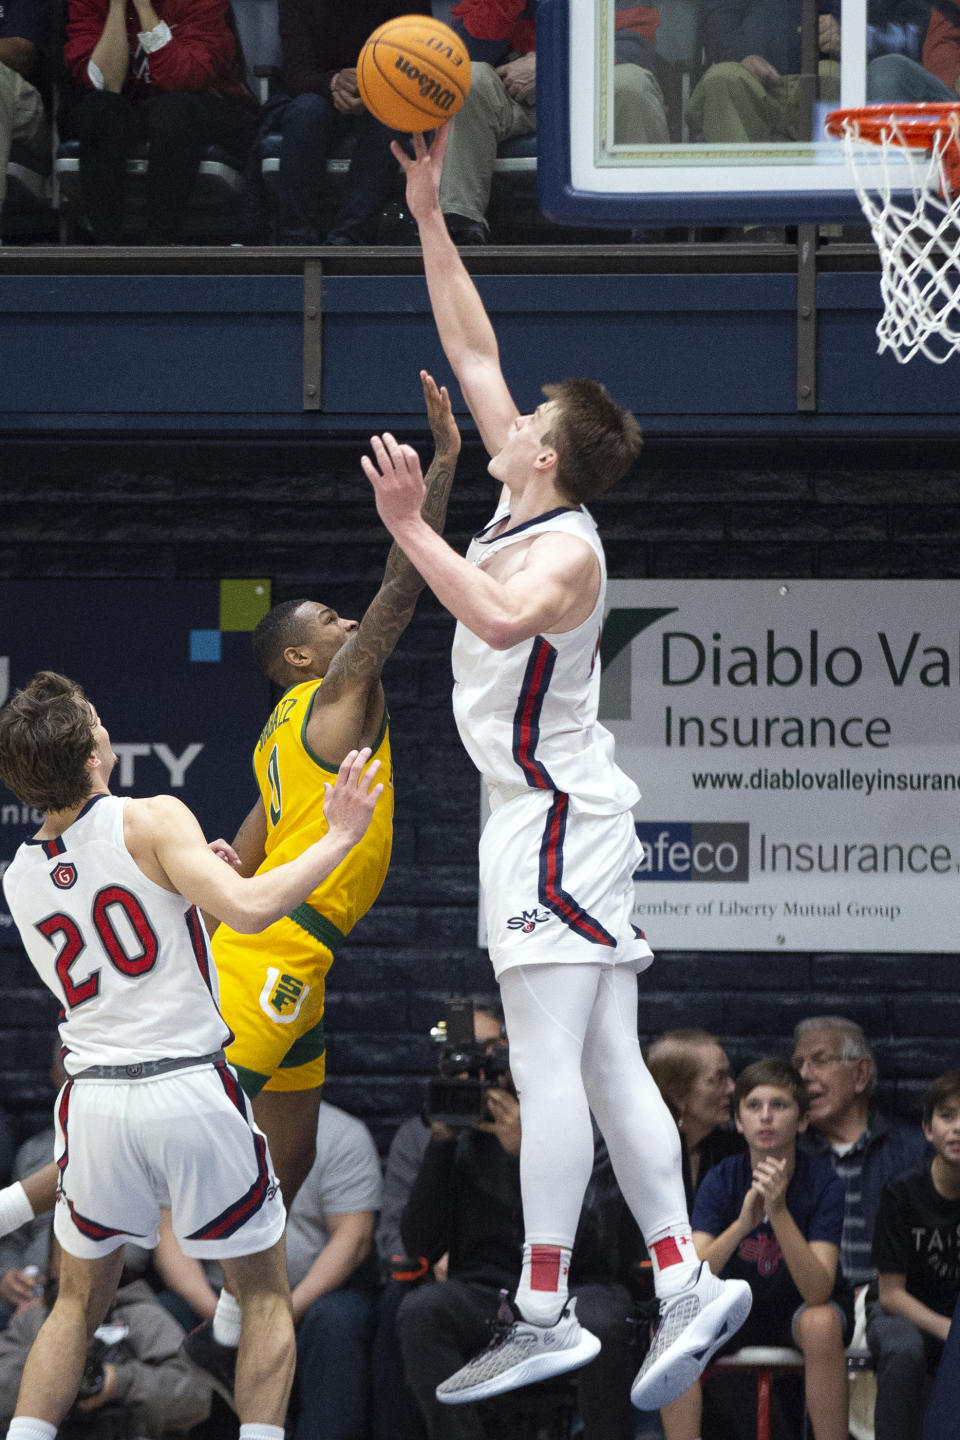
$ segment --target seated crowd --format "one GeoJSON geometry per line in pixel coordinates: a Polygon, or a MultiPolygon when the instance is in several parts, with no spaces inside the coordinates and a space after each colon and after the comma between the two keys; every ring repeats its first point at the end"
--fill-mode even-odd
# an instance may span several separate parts
{"type": "MultiPolygon", "coordinates": [[[[171,244],[181,240],[199,167],[207,147],[217,146],[248,172],[246,215],[226,239],[242,244],[275,237],[281,244],[345,246],[415,241],[415,229],[395,203],[400,191],[390,132],[366,111],[357,86],[356,58],[367,36],[387,19],[412,12],[431,13],[431,0],[261,0],[276,5],[283,72],[275,91],[262,107],[251,85],[229,0],[67,0],[62,21],[53,0],[10,0],[0,8],[0,211],[12,143],[49,147],[52,121],[60,139],[79,143],[78,237],[92,243],[115,244],[128,234],[126,161],[146,143],[146,243],[171,244]],[[281,136],[275,196],[268,200],[260,179],[258,146],[267,132],[281,136]],[[353,144],[347,184],[332,198],[326,162],[346,138],[353,144]]],[[[695,82],[684,107],[679,86],[665,83],[674,68],[657,53],[657,29],[673,0],[647,6],[610,0],[615,20],[613,99],[614,141],[661,148],[687,134],[690,140],[737,145],[806,137],[812,118],[801,108],[799,0],[700,0],[698,59],[690,78],[695,82]]],[[[458,0],[448,17],[470,50],[472,79],[466,103],[454,119],[442,177],[441,206],[457,244],[476,245],[498,237],[488,215],[498,145],[536,134],[536,0],[458,0]]],[[[924,0],[868,0],[866,93],[870,102],[956,100],[960,81],[960,31],[955,10],[939,11],[924,0]]],[[[839,98],[841,0],[819,0],[819,96],[827,102],[839,98]]]]}
{"type": "MultiPolygon", "coordinates": [[[[791,1347],[803,1353],[803,1400],[815,1440],[844,1440],[848,1433],[847,1346],[869,1350],[876,1378],[875,1440],[920,1440],[925,1406],[960,1290],[960,1071],[937,1076],[925,1091],[921,1125],[903,1124],[877,1110],[875,1061],[861,1027],[842,1016],[814,1016],[797,1025],[791,1050],[752,1062],[734,1078],[720,1040],[698,1029],[669,1031],[648,1046],[647,1063],[678,1125],[695,1247],[716,1273],[745,1279],[753,1292],[752,1314],[716,1358],[752,1345],[791,1347]]],[[[476,1047],[488,1078],[482,1119],[455,1118],[432,1086],[423,1111],[398,1127],[383,1171],[371,1135],[362,1123],[326,1101],[321,1107],[314,1165],[291,1206],[287,1229],[287,1259],[297,1337],[297,1373],[288,1436],[301,1440],[477,1440],[520,1433],[509,1426],[520,1391],[485,1404],[439,1405],[435,1387],[483,1344],[519,1277],[522,1229],[519,1181],[520,1111],[510,1078],[508,1041],[497,1002],[474,1001],[476,1047]]],[[[232,1369],[240,1333],[215,1314],[220,1272],[183,1255],[168,1227],[153,1254],[127,1245],[122,1288],[91,1346],[81,1396],[64,1427],[72,1440],[128,1440],[186,1432],[210,1440],[231,1434],[232,1369]],[[180,1348],[185,1332],[199,1325],[208,1338],[210,1373],[195,1367],[180,1348]]],[[[655,1308],[642,1238],[621,1196],[600,1132],[569,1276],[579,1315],[602,1342],[600,1354],[563,1385],[574,1433],[588,1440],[632,1440],[640,1422],[629,1401],[630,1382],[645,1349],[655,1308]]],[[[0,1239],[0,1424],[9,1420],[27,1352],[56,1292],[58,1258],[47,1215],[0,1239]]],[[[754,1401],[743,1379],[719,1366],[660,1414],[665,1440],[754,1433],[754,1401]]],[[[14,1179],[32,1173],[52,1151],[53,1128],[26,1140],[11,1163],[14,1179]]],[[[10,1131],[0,1122],[0,1164],[10,1173],[10,1131]]],[[[63,1074],[55,1058],[51,1079],[58,1088],[63,1074]]]]}

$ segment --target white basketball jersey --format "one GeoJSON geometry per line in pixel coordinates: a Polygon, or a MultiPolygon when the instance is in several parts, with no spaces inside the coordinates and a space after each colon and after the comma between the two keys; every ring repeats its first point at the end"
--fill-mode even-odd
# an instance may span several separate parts
{"type": "Polygon", "coordinates": [[[562,532],[586,540],[598,557],[601,579],[598,596],[589,618],[567,633],[538,635],[502,652],[494,649],[458,623],[452,654],[454,678],[453,707],[460,736],[473,761],[492,789],[526,787],[563,792],[594,813],[613,814],[630,809],[640,797],[636,785],[614,762],[614,738],[597,720],[600,680],[599,649],[605,604],[606,574],[603,550],[594,522],[586,510],[557,509],[489,538],[494,528],[510,514],[503,502],[488,526],[472,540],[466,559],[478,567],[499,550],[547,532],[562,532]]]}
{"type": "Polygon", "coordinates": [[[29,957],[43,981],[64,1006],[59,1032],[68,1051],[64,1064],[71,1075],[93,1065],[114,1065],[213,1053],[233,1039],[217,1008],[217,981],[206,932],[196,907],[151,881],[134,862],[123,841],[123,798],[104,795],[94,797],[60,838],[45,841],[29,840],[20,846],[2,881],[7,903],[29,957]]]}

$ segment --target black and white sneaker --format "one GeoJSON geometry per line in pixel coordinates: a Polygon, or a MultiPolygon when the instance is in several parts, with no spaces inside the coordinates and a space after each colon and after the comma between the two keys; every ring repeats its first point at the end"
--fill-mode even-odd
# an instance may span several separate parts
{"type": "Polygon", "coordinates": [[[722,1280],[714,1276],[707,1264],[702,1262],[698,1276],[692,1285],[661,1302],[661,1318],[649,1351],[632,1385],[631,1400],[636,1408],[644,1410],[658,1409],[673,1402],[697,1381],[716,1350],[736,1333],[750,1312],[753,1297],[749,1284],[742,1280],[722,1280]]]}
{"type": "Polygon", "coordinates": [[[504,1297],[489,1345],[436,1388],[436,1397],[439,1402],[450,1405],[474,1402],[570,1371],[585,1365],[599,1353],[600,1343],[596,1336],[581,1327],[575,1316],[575,1299],[568,1299],[559,1319],[551,1326],[541,1326],[516,1318],[504,1297]]]}

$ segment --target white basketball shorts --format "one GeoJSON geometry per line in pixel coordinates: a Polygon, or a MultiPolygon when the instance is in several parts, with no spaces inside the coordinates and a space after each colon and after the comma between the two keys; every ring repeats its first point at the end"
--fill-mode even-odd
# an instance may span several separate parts
{"type": "Polygon", "coordinates": [[[258,1253],[271,1247],[282,1235],[286,1215],[265,1138],[254,1124],[248,1100],[227,1063],[203,1066],[146,1079],[75,1079],[64,1084],[56,1103],[56,1156],[61,1175],[53,1229],[64,1250],[80,1258],[98,1258],[129,1241],[149,1249],[157,1246],[160,1206],[171,1208],[173,1229],[185,1254],[202,1259],[219,1259],[258,1253]]]}
{"type": "Polygon", "coordinates": [[[633,874],[643,855],[631,812],[603,816],[579,809],[575,800],[560,792],[530,789],[501,800],[495,791],[491,795],[492,812],[480,838],[480,873],[489,950],[496,976],[511,966],[544,963],[593,963],[627,965],[638,973],[650,965],[654,956],[641,931],[630,922],[635,901],[633,874]]]}

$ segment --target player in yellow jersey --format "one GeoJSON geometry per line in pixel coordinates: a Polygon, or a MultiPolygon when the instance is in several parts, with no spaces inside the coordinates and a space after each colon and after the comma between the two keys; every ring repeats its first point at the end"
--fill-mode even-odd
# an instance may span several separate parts
{"type": "MultiPolygon", "coordinates": [[[[304,904],[257,936],[242,935],[224,925],[212,930],[212,946],[220,981],[220,1009],[236,1038],[227,1055],[252,1103],[256,1123],[265,1132],[287,1208],[313,1163],[324,1066],[323,1017],[325,976],[345,935],[375,901],[387,872],[392,838],[393,796],[386,699],[381,680],[382,669],[411,618],[424,582],[395,543],[389,552],[381,586],[361,621],[343,618],[327,606],[308,599],[283,603],[270,610],[253,633],[254,655],[262,670],[285,690],[256,743],[253,766],[261,793],[231,847],[217,841],[213,847],[245,876],[280,865],[326,833],[324,783],[334,780],[341,761],[349,751],[369,746],[385,787],[364,840],[304,904]]],[[[422,513],[432,528],[442,529],[461,441],[447,394],[423,371],[421,378],[435,448],[422,513]]],[[[212,1318],[188,1336],[184,1347],[192,1360],[210,1373],[216,1387],[229,1398],[240,1330],[238,1302],[224,1289],[212,1318]]],[[[57,1169],[53,1163],[0,1191],[0,1236],[54,1206],[57,1169]]],[[[198,1267],[167,1248],[168,1262],[204,1286],[198,1267]]]]}
{"type": "MultiPolygon", "coordinates": [[[[256,743],[253,765],[261,794],[233,842],[245,876],[279,864],[325,833],[323,790],[348,750],[368,745],[386,788],[365,839],[350,858],[295,911],[254,938],[221,926],[213,932],[212,947],[219,975],[222,1013],[237,1037],[227,1054],[252,1102],[256,1121],[266,1133],[287,1206],[312,1165],[325,1062],[323,1024],[325,976],[348,932],[375,901],[387,873],[392,839],[393,796],[387,706],[381,679],[382,668],[410,620],[424,582],[395,544],[390,550],[381,586],[361,621],[345,619],[324,604],[309,600],[285,602],[273,608],[256,627],[252,641],[257,664],[284,692],[256,743]]],[[[441,530],[461,441],[447,394],[423,371],[421,377],[435,449],[423,513],[431,525],[441,530]]]]}

